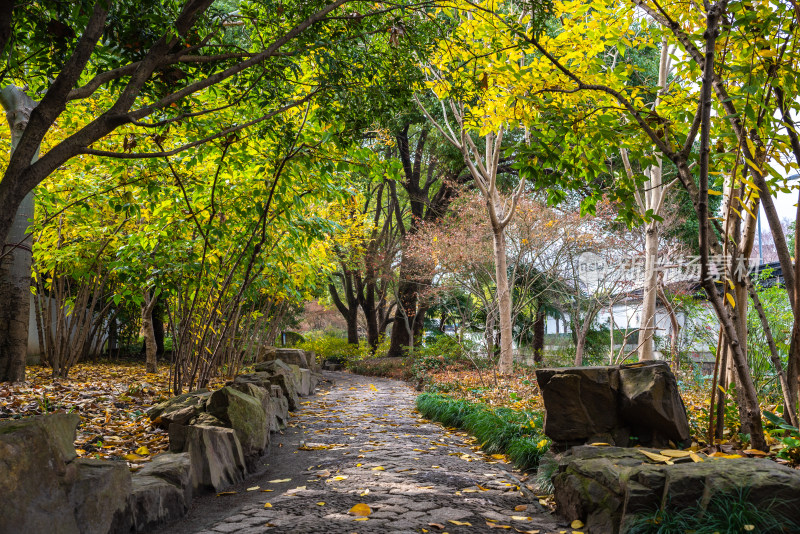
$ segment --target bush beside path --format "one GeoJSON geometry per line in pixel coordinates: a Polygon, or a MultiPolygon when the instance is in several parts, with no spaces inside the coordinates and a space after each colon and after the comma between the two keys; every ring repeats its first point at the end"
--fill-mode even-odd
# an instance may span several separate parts
{"type": "Polygon", "coordinates": [[[282,532],[302,533],[437,532],[486,532],[501,529],[532,533],[573,532],[570,528],[556,519],[505,461],[483,454],[473,438],[422,419],[414,409],[416,394],[407,384],[393,380],[340,373],[325,373],[333,383],[305,402],[283,434],[274,435],[264,469],[227,493],[196,499],[187,518],[162,528],[161,534],[186,534],[282,532]]]}

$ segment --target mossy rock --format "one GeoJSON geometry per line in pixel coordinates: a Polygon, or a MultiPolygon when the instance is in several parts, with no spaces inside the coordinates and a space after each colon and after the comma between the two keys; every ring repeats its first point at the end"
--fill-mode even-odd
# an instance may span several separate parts
{"type": "Polygon", "coordinates": [[[225,386],[211,395],[207,404],[207,412],[227,424],[235,431],[243,450],[245,456],[259,455],[265,450],[269,437],[269,420],[260,400],[252,396],[237,390],[229,386],[225,386]]]}

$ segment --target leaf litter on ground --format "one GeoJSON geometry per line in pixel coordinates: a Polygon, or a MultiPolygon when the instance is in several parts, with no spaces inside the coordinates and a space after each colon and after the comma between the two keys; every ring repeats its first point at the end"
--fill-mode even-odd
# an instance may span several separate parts
{"type": "Polygon", "coordinates": [[[26,381],[14,384],[0,384],[0,420],[21,418],[52,413],[76,413],[80,418],[74,445],[79,456],[103,459],[124,459],[134,471],[154,456],[169,449],[168,432],[151,426],[146,410],[155,404],[169,398],[169,366],[163,365],[158,373],[145,373],[144,362],[86,362],[75,364],[67,378],[53,378],[51,369],[44,366],[27,366],[26,381]]]}

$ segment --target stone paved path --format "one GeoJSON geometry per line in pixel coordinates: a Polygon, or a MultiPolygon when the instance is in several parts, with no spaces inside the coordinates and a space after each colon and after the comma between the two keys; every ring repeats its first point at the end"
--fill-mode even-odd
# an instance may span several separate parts
{"type": "Polygon", "coordinates": [[[549,514],[510,466],[484,456],[467,434],[446,431],[442,426],[425,421],[414,410],[415,392],[403,382],[338,373],[325,373],[336,385],[323,385],[316,395],[306,399],[302,410],[291,420],[295,426],[280,435],[274,435],[263,473],[249,478],[234,495],[197,498],[186,519],[160,529],[165,534],[257,533],[266,532],[315,533],[446,532],[453,533],[498,532],[502,524],[511,532],[570,533],[569,527],[549,514]],[[365,521],[347,512],[360,502],[372,509],[365,521]]]}

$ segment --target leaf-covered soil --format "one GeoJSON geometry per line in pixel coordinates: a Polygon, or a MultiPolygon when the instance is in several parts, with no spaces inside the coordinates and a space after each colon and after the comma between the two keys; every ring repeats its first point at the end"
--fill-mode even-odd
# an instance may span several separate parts
{"type": "Polygon", "coordinates": [[[80,417],[75,444],[78,454],[84,457],[126,460],[134,470],[153,456],[168,449],[168,437],[165,431],[151,426],[145,412],[149,407],[169,397],[169,368],[164,364],[158,373],[146,374],[143,362],[89,362],[78,364],[71,369],[68,378],[52,379],[50,367],[28,366],[26,370],[26,382],[16,384],[0,383],[0,419],[18,418],[57,412],[77,413],[80,417]]]}

